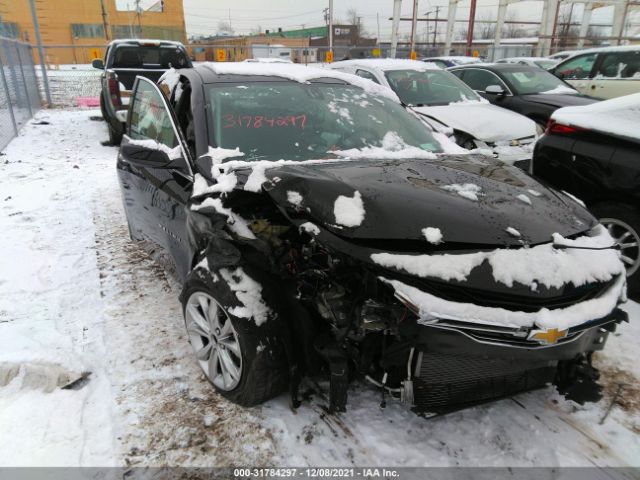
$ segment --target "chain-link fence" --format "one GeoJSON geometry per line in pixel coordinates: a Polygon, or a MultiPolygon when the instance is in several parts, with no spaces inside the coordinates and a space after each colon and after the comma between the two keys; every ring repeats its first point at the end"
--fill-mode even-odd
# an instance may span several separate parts
{"type": "Polygon", "coordinates": [[[11,139],[18,134],[19,129],[41,108],[41,99],[38,87],[38,79],[34,65],[32,47],[28,44],[12,39],[0,36],[0,150],[4,149],[11,139]]]}

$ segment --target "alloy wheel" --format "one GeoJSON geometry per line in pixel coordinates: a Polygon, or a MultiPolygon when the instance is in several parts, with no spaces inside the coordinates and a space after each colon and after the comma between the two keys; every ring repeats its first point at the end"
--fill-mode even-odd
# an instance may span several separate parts
{"type": "Polygon", "coordinates": [[[225,391],[230,391],[237,387],[242,375],[242,353],[237,333],[234,328],[228,315],[221,305],[211,296],[203,292],[195,292],[189,297],[185,311],[185,318],[187,333],[197,359],[203,371],[209,380],[219,389],[225,391]]]}
{"type": "Polygon", "coordinates": [[[607,229],[616,242],[620,246],[621,258],[625,266],[627,272],[627,276],[633,275],[640,267],[640,234],[624,221],[612,218],[603,218],[599,220],[607,229]]]}

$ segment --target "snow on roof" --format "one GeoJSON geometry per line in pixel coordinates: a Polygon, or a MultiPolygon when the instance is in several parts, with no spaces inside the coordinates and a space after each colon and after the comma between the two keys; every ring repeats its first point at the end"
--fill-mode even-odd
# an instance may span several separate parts
{"type": "Polygon", "coordinates": [[[330,68],[339,68],[342,66],[364,66],[378,69],[383,71],[398,70],[415,70],[419,71],[434,70],[442,70],[435,63],[404,59],[357,59],[355,60],[348,60],[337,62],[331,65],[330,68]]]}
{"type": "Polygon", "coordinates": [[[638,139],[640,139],[640,104],[640,93],[639,93],[582,106],[565,107],[555,111],[551,118],[557,122],[582,128],[597,130],[601,132],[638,139]]]}
{"type": "Polygon", "coordinates": [[[321,78],[336,78],[363,89],[367,93],[388,98],[396,102],[400,103],[396,94],[390,89],[364,78],[330,69],[312,67],[296,64],[250,62],[207,62],[202,65],[219,75],[229,74],[234,75],[263,76],[276,76],[302,83],[321,78]]]}
{"type": "Polygon", "coordinates": [[[445,56],[441,57],[433,57],[445,60],[449,60],[460,64],[471,63],[477,63],[481,61],[479,58],[466,56],[445,56]]]}
{"type": "Polygon", "coordinates": [[[577,51],[573,51],[572,56],[585,53],[594,53],[616,51],[640,51],[640,45],[627,45],[623,46],[614,46],[600,47],[582,50],[577,51]]]}

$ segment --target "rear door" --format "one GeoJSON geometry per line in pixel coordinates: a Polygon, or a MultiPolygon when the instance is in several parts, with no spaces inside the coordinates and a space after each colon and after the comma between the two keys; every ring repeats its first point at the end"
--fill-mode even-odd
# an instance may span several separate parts
{"type": "Polygon", "coordinates": [[[637,50],[615,51],[601,53],[595,68],[595,73],[590,82],[587,93],[593,96],[607,99],[631,94],[640,92],[640,48],[637,50]]]}
{"type": "Polygon", "coordinates": [[[590,84],[596,62],[598,55],[597,53],[590,53],[575,56],[560,64],[553,69],[554,74],[567,82],[581,93],[590,95],[590,84]]]}
{"type": "Polygon", "coordinates": [[[186,221],[186,206],[191,193],[193,180],[192,161],[176,122],[174,113],[158,86],[146,78],[138,77],[134,89],[127,128],[120,150],[119,167],[125,198],[125,205],[133,235],[150,241],[165,250],[173,260],[179,275],[185,276],[190,266],[191,253],[187,238],[186,221]],[[135,152],[144,149],[163,151],[171,161],[164,165],[156,164],[142,164],[134,158],[135,152]]]}

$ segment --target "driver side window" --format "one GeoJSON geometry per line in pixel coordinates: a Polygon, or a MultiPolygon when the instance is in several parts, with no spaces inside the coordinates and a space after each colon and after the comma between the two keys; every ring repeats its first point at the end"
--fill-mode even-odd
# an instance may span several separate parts
{"type": "Polygon", "coordinates": [[[129,130],[129,135],[132,139],[139,140],[143,140],[148,139],[153,140],[170,148],[176,147],[178,143],[172,124],[171,117],[165,106],[160,94],[152,85],[145,81],[139,81],[135,94],[131,108],[131,120],[129,130]]]}
{"type": "Polygon", "coordinates": [[[560,78],[567,79],[585,79],[589,77],[598,54],[589,54],[587,55],[581,55],[567,61],[556,69],[556,73],[560,78]]]}

